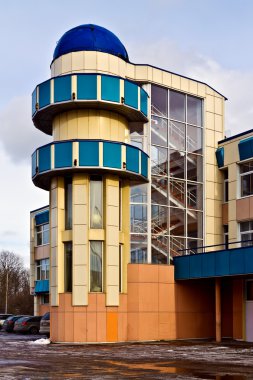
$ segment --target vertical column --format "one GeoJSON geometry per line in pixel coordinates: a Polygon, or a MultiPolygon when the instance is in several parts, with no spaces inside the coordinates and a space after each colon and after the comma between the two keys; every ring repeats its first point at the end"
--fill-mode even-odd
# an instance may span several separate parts
{"type": "MultiPolygon", "coordinates": [[[[35,252],[35,220],[34,216],[30,216],[30,288],[34,288],[35,284],[35,264],[34,260],[35,252]]],[[[35,296],[34,299],[35,301],[35,296]]]]}
{"type": "Polygon", "coordinates": [[[59,306],[59,293],[64,293],[64,244],[62,243],[61,234],[64,229],[65,225],[64,205],[64,178],[53,178],[51,182],[50,199],[50,220],[51,242],[50,267],[50,284],[51,302],[51,306],[59,306]]]}
{"type": "Polygon", "coordinates": [[[73,217],[72,221],[73,225],[73,278],[72,301],[73,306],[88,305],[88,214],[88,179],[86,175],[74,175],[72,184],[73,190],[73,217]]]}
{"type": "Polygon", "coordinates": [[[215,281],[215,314],[216,332],[216,342],[221,342],[221,280],[220,278],[216,278],[215,281]]]}
{"type": "Polygon", "coordinates": [[[106,211],[105,226],[106,231],[105,254],[104,256],[105,260],[105,270],[106,296],[106,306],[119,306],[119,181],[117,177],[111,176],[106,176],[105,179],[106,194],[106,198],[104,203],[106,211]]]}
{"type": "Polygon", "coordinates": [[[123,248],[122,271],[122,275],[123,279],[122,284],[123,292],[127,292],[127,266],[130,261],[130,188],[129,181],[124,180],[123,182],[122,180],[122,224],[123,242],[124,240],[123,248]]]}

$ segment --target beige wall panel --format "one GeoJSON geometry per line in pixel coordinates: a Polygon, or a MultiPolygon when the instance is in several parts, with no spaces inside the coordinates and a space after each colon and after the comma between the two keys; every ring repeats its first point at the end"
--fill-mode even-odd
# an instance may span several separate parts
{"type": "Polygon", "coordinates": [[[206,129],[205,134],[205,138],[206,144],[208,147],[212,147],[215,148],[216,151],[217,147],[217,142],[215,142],[215,134],[214,130],[206,129]]]}
{"type": "Polygon", "coordinates": [[[215,182],[215,178],[214,173],[215,166],[211,164],[206,164],[206,180],[211,182],[215,182]]]}
{"type": "Polygon", "coordinates": [[[119,286],[119,267],[115,265],[113,266],[111,265],[107,267],[107,286],[119,286]]]}
{"type": "Polygon", "coordinates": [[[72,70],[75,71],[82,71],[84,68],[84,52],[80,51],[78,52],[73,52],[72,55],[72,70]]]}
{"type": "Polygon", "coordinates": [[[103,72],[109,72],[109,55],[106,53],[99,53],[101,54],[97,54],[97,70],[103,72]]]}
{"type": "Polygon", "coordinates": [[[62,55],[62,73],[70,73],[72,70],[72,54],[66,54],[62,55]]]}
{"type": "Polygon", "coordinates": [[[214,114],[210,112],[206,112],[205,114],[206,120],[206,128],[212,130],[216,129],[215,128],[215,121],[214,114]]]}
{"type": "Polygon", "coordinates": [[[110,113],[108,112],[100,111],[100,117],[101,115],[99,122],[100,120],[100,138],[106,140],[113,140],[113,139],[110,133],[111,132],[110,125],[110,113]]]}
{"type": "Polygon", "coordinates": [[[84,66],[86,71],[95,71],[96,73],[97,63],[97,56],[96,52],[90,51],[85,51],[84,54],[84,66]]]}
{"type": "Polygon", "coordinates": [[[86,245],[76,245],[74,246],[75,254],[75,265],[82,265],[80,266],[88,265],[88,246],[86,245]]]}
{"type": "Polygon", "coordinates": [[[181,89],[180,76],[172,74],[172,87],[179,90],[181,89]]]}
{"type": "MultiPolygon", "coordinates": [[[[235,163],[229,164],[229,181],[237,181],[238,184],[238,182],[240,177],[239,174],[239,167],[235,161],[235,163]]],[[[237,147],[231,147],[234,152],[234,155],[236,162],[238,158],[239,161],[239,153],[238,156],[237,158],[237,151],[236,153],[237,147]]],[[[226,150],[225,153],[226,155],[226,150]]]]}
{"type": "Polygon", "coordinates": [[[57,227],[52,228],[51,226],[50,239],[51,245],[51,249],[52,248],[57,246],[57,235],[58,237],[57,231],[57,227]]]}
{"type": "MultiPolygon", "coordinates": [[[[85,186],[82,184],[77,184],[77,180],[75,180],[75,190],[74,188],[75,194],[75,198],[74,196],[75,201],[75,205],[84,205],[88,203],[88,195],[87,186],[85,186]]],[[[86,211],[87,213],[87,210],[86,211]]]]}
{"type": "Polygon", "coordinates": [[[214,199],[215,194],[214,193],[214,182],[210,182],[208,180],[206,183],[205,190],[206,194],[205,194],[207,199],[214,199]]]}
{"type": "Polygon", "coordinates": [[[114,75],[119,75],[119,59],[116,57],[112,55],[109,55],[109,72],[114,75]]]}
{"type": "Polygon", "coordinates": [[[106,305],[109,306],[118,306],[119,304],[119,288],[118,286],[114,286],[110,285],[112,286],[108,286],[107,290],[106,299],[106,305]]]}
{"type": "Polygon", "coordinates": [[[189,80],[185,78],[181,77],[181,90],[185,92],[189,92],[189,80]]]}
{"type": "Polygon", "coordinates": [[[77,285],[75,286],[76,290],[72,297],[72,301],[73,305],[86,305],[86,296],[84,296],[88,293],[87,286],[81,285],[83,286],[77,285]]]}
{"type": "Polygon", "coordinates": [[[219,141],[223,140],[225,137],[223,132],[221,132],[215,131],[215,143],[217,147],[219,141]]]}
{"type": "Polygon", "coordinates": [[[50,224],[51,228],[57,227],[57,210],[56,208],[52,208],[51,210],[50,219],[50,224]]]}
{"type": "Polygon", "coordinates": [[[218,217],[215,217],[214,226],[214,231],[215,235],[223,235],[223,229],[222,218],[218,217]]]}
{"type": "Polygon", "coordinates": [[[51,247],[50,263],[51,267],[56,267],[57,265],[57,247],[51,247]]]}
{"type": "Polygon", "coordinates": [[[189,81],[189,92],[195,95],[198,95],[198,86],[197,82],[190,80],[189,81]]]}
{"type": "Polygon", "coordinates": [[[68,242],[73,240],[72,231],[73,230],[64,230],[64,232],[63,230],[61,234],[62,238],[62,242],[68,242]]]}
{"type": "Polygon", "coordinates": [[[220,132],[224,132],[223,117],[223,116],[215,114],[215,130],[220,132]]]}
{"type": "Polygon", "coordinates": [[[235,200],[231,200],[228,204],[228,210],[229,216],[229,220],[236,220],[236,202],[235,200]]]}
{"type": "Polygon", "coordinates": [[[119,202],[119,193],[118,186],[110,186],[110,188],[108,194],[107,201],[108,205],[113,206],[118,206],[119,202]]]}
{"type": "Polygon", "coordinates": [[[216,114],[223,115],[223,99],[216,97],[214,98],[215,106],[215,112],[216,114]]]}
{"type": "Polygon", "coordinates": [[[126,77],[130,79],[135,79],[135,71],[137,66],[136,66],[133,64],[127,64],[126,67],[126,77]]]}
{"type": "Polygon", "coordinates": [[[54,75],[57,76],[61,75],[62,73],[62,56],[60,57],[54,61],[54,75]]]}
{"type": "Polygon", "coordinates": [[[229,182],[229,200],[233,200],[237,199],[237,181],[232,181],[234,182],[229,182]]]}
{"type": "Polygon", "coordinates": [[[78,118],[77,122],[78,128],[78,138],[83,139],[89,138],[89,111],[87,110],[78,110],[78,118]]]}
{"type": "Polygon", "coordinates": [[[73,235],[75,240],[74,241],[75,244],[86,244],[87,242],[87,232],[86,227],[85,229],[83,225],[74,225],[73,228],[73,235]]]}
{"type": "Polygon", "coordinates": [[[157,83],[161,84],[163,83],[162,72],[161,70],[154,68],[153,69],[153,81],[157,83]]]}
{"type": "Polygon", "coordinates": [[[136,66],[135,69],[135,76],[136,80],[146,80],[148,77],[148,68],[149,67],[145,66],[139,65],[141,66],[136,66]]]}
{"type": "Polygon", "coordinates": [[[73,208],[73,212],[75,216],[75,224],[80,225],[86,224],[87,223],[88,207],[87,205],[83,204],[84,205],[78,204],[74,204],[73,208]]]}
{"type": "Polygon", "coordinates": [[[148,67],[148,78],[147,76],[148,81],[153,81],[153,68],[149,66],[148,67]]]}
{"type": "Polygon", "coordinates": [[[60,115],[60,120],[59,118],[60,126],[60,139],[62,140],[66,140],[68,138],[67,131],[67,114],[66,112],[61,114],[60,115]]]}
{"type": "Polygon", "coordinates": [[[119,247],[117,246],[110,246],[109,249],[109,254],[107,256],[107,262],[108,266],[119,266],[119,247]]]}
{"type": "Polygon", "coordinates": [[[68,139],[73,139],[77,138],[78,134],[78,130],[77,115],[77,111],[69,111],[67,114],[68,133],[68,139]]]}
{"type": "Polygon", "coordinates": [[[212,147],[208,146],[206,146],[205,151],[205,160],[206,164],[209,164],[216,165],[216,158],[215,153],[216,149],[212,147]]]}
{"type": "Polygon", "coordinates": [[[198,95],[204,98],[206,95],[206,88],[207,86],[201,83],[198,83],[198,95]]]}
{"type": "Polygon", "coordinates": [[[94,110],[89,110],[88,129],[89,127],[89,138],[92,139],[99,139],[100,137],[100,120],[98,116],[98,111],[94,110]]]}
{"type": "Polygon", "coordinates": [[[164,86],[171,87],[172,77],[173,76],[169,73],[164,71],[162,73],[162,82],[164,86]]]}
{"type": "Polygon", "coordinates": [[[89,229],[88,232],[89,236],[89,240],[95,240],[104,241],[105,239],[105,230],[103,229],[89,229]]]}
{"type": "Polygon", "coordinates": [[[57,287],[58,284],[57,267],[51,267],[50,282],[50,286],[55,287],[57,287]]]}
{"type": "Polygon", "coordinates": [[[119,76],[123,78],[125,78],[126,74],[126,68],[127,64],[124,60],[120,59],[119,60],[119,76]]]}
{"type": "MultiPolygon", "coordinates": [[[[229,224],[229,239],[232,241],[239,241],[240,239],[238,235],[238,223],[235,221],[230,221],[229,224]]],[[[229,247],[232,248],[234,247],[229,247]]]]}
{"type": "Polygon", "coordinates": [[[214,200],[208,199],[206,202],[206,216],[215,216],[215,206],[216,202],[214,200]]]}
{"type": "Polygon", "coordinates": [[[206,94],[208,95],[215,96],[215,91],[211,88],[208,86],[206,86],[206,94]]]}
{"type": "Polygon", "coordinates": [[[107,209],[107,225],[112,226],[118,226],[119,224],[119,207],[117,206],[109,206],[108,204],[107,209]]]}
{"type": "Polygon", "coordinates": [[[238,161],[239,161],[239,155],[238,150],[234,145],[230,144],[229,146],[225,145],[224,148],[224,166],[226,166],[232,164],[233,164],[233,169],[231,166],[231,170],[229,167],[229,179],[233,180],[237,179],[235,177],[235,171],[233,172],[236,166],[235,162],[238,161]]]}
{"type": "Polygon", "coordinates": [[[87,286],[87,280],[86,265],[75,265],[73,268],[73,285],[76,286],[76,285],[83,286],[86,284],[87,286]]]}
{"type": "Polygon", "coordinates": [[[108,245],[117,246],[119,245],[119,227],[117,226],[108,226],[108,228],[106,230],[106,240],[108,245]]]}
{"type": "MultiPolygon", "coordinates": [[[[214,226],[215,222],[215,218],[212,216],[206,216],[206,225],[205,230],[206,228],[206,234],[212,234],[213,236],[215,228],[214,226]]],[[[206,245],[210,245],[208,244],[206,243],[206,245]]]]}
{"type": "Polygon", "coordinates": [[[214,112],[214,96],[208,95],[206,97],[205,107],[206,105],[206,111],[209,112],[214,112]]]}

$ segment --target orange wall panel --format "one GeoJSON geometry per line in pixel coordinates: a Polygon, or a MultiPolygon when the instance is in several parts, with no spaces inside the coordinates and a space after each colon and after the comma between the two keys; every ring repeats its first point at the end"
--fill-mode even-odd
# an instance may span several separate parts
{"type": "Polygon", "coordinates": [[[106,333],[107,341],[110,342],[117,342],[118,340],[118,313],[116,312],[109,312],[107,313],[106,328],[106,333]]]}

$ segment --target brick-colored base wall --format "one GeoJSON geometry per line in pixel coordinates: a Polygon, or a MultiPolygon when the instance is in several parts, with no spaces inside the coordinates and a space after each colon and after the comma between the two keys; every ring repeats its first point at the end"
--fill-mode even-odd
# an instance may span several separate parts
{"type": "MultiPolygon", "coordinates": [[[[72,293],[59,294],[59,307],[51,307],[51,339],[55,342],[106,342],[129,341],[162,340],[198,338],[215,338],[215,288],[213,279],[190,281],[182,281],[175,283],[174,278],[174,267],[165,265],[135,264],[128,264],[128,289],[127,294],[120,294],[120,307],[105,307],[105,294],[97,293],[89,293],[88,306],[71,306],[72,293]]],[[[226,280],[222,286],[222,336],[232,336],[236,338],[241,337],[242,329],[238,327],[236,323],[242,324],[242,303],[240,286],[231,280],[226,280]]]]}

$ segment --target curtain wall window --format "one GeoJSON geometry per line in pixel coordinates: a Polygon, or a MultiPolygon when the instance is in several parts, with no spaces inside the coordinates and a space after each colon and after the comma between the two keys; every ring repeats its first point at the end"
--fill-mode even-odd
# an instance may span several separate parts
{"type": "Polygon", "coordinates": [[[91,177],[90,182],[90,228],[99,229],[103,228],[103,215],[102,198],[103,194],[102,193],[102,187],[103,183],[102,181],[102,177],[97,177],[93,176],[95,177],[91,177]]]}
{"type": "Polygon", "coordinates": [[[70,178],[66,178],[65,181],[65,229],[68,230],[72,229],[72,179],[70,178]]]}
{"type": "Polygon", "coordinates": [[[65,292],[72,292],[72,242],[67,242],[69,243],[65,243],[64,247],[65,253],[64,267],[65,277],[65,292]]]}
{"type": "Polygon", "coordinates": [[[102,284],[103,278],[102,274],[103,272],[102,267],[103,269],[102,248],[102,242],[100,241],[90,241],[90,291],[93,292],[102,292],[102,284]]]}

